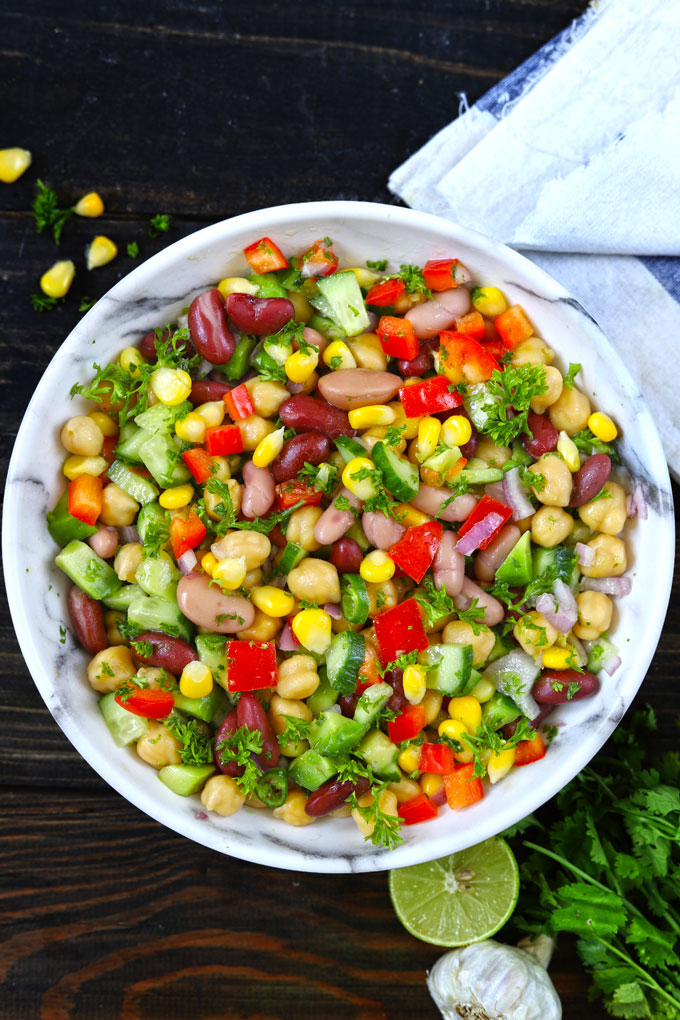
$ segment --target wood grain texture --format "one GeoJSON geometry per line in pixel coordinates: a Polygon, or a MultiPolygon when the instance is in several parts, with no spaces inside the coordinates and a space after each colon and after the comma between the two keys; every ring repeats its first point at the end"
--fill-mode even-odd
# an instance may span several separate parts
{"type": "MultiPolygon", "coordinates": [[[[100,295],[134,265],[125,255],[91,275],[81,268],[68,303],[51,314],[37,315],[29,306],[40,275],[57,256],[82,259],[82,249],[94,232],[141,244],[143,257],[205,224],[252,208],[299,200],[338,198],[392,201],[384,186],[389,172],[455,114],[461,90],[472,101],[583,10],[584,0],[482,0],[478,3],[389,0],[379,5],[322,2],[298,7],[264,2],[162,2],[6,0],[0,13],[3,131],[0,144],[22,144],[34,152],[34,167],[16,185],[0,190],[0,365],[3,474],[23,410],[50,357],[78,319],[79,298],[100,295]],[[69,221],[59,253],[47,235],[36,235],[29,210],[37,175],[56,188],[65,205],[95,186],[105,197],[107,212],[99,222],[69,221]],[[160,211],[172,214],[171,232],[159,241],[147,238],[148,217],[160,211]]],[[[299,1020],[300,1015],[367,1020],[438,1017],[423,978],[441,950],[414,940],[402,929],[390,906],[386,876],[319,876],[268,870],[217,855],[157,825],[110,790],[78,756],[49,716],[22,662],[3,595],[0,610],[0,702],[5,723],[0,753],[0,1020],[299,1020]]],[[[680,702],[674,667],[680,648],[678,566],[666,630],[639,699],[651,701],[660,717],[659,745],[675,746],[680,702]]],[[[551,969],[568,1020],[602,1018],[602,1009],[586,1001],[587,984],[570,940],[563,940],[551,969]]]]}

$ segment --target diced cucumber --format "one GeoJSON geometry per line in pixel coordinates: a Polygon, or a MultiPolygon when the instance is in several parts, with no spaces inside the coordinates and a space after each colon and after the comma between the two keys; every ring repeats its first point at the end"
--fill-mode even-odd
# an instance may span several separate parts
{"type": "Polygon", "coordinates": [[[115,701],[115,692],[111,691],[98,700],[98,706],[115,744],[119,747],[124,747],[138,740],[148,732],[149,726],[148,720],[129,711],[115,701]]]}
{"type": "Polygon", "coordinates": [[[155,501],[159,495],[159,490],[152,482],[134,473],[124,464],[119,460],[115,460],[108,469],[107,474],[110,480],[121,488],[140,504],[146,504],[155,501]]]}
{"type": "Polygon", "coordinates": [[[354,438],[342,435],[338,437],[334,440],[334,444],[345,462],[348,463],[356,457],[362,457],[367,455],[367,448],[360,442],[354,438]]]}
{"type": "Polygon", "coordinates": [[[394,693],[393,688],[386,682],[372,684],[361,695],[354,710],[354,719],[367,729],[374,725],[380,713],[394,693]]]}
{"type": "Polygon", "coordinates": [[[193,624],[182,614],[176,602],[158,597],[146,597],[132,602],[128,609],[128,622],[142,631],[159,631],[184,640],[190,642],[194,632],[193,624]]]}
{"type": "Polygon", "coordinates": [[[426,459],[422,466],[437,473],[443,482],[446,478],[448,472],[452,470],[461,458],[461,453],[458,447],[443,449],[440,453],[436,453],[426,459]]]}
{"type": "Polygon", "coordinates": [[[348,630],[334,635],[326,656],[326,665],[329,682],[342,695],[352,694],[356,688],[359,669],[363,662],[365,651],[365,638],[361,635],[348,630]]]}
{"type": "Polygon", "coordinates": [[[131,603],[136,600],[145,597],[145,594],[139,586],[135,584],[124,584],[120,589],[102,600],[105,606],[110,609],[117,611],[126,611],[131,603]]]}
{"type": "Polygon", "coordinates": [[[419,488],[419,472],[417,467],[409,461],[400,456],[395,449],[378,440],[373,446],[371,455],[374,462],[381,472],[385,486],[394,497],[402,502],[407,502],[417,495],[419,488]]]}
{"type": "Polygon", "coordinates": [[[521,714],[520,710],[511,698],[497,691],[482,707],[482,719],[483,725],[488,726],[492,730],[496,730],[516,720],[521,714]]]}
{"type": "Polygon", "coordinates": [[[270,358],[280,367],[284,365],[288,357],[293,353],[292,340],[288,339],[287,341],[275,335],[263,341],[263,349],[270,358]]]}
{"type": "Polygon", "coordinates": [[[343,574],[341,585],[341,609],[344,617],[350,624],[363,625],[369,616],[370,602],[365,580],[358,574],[343,574]]]}
{"type": "Polygon", "coordinates": [[[319,685],[312,695],[308,696],[306,700],[307,706],[315,717],[331,708],[337,701],[340,693],[330,685],[325,668],[321,667],[318,671],[320,681],[319,685]]]}
{"type": "MultiPolygon", "coordinates": [[[[308,324],[312,328],[325,335],[330,342],[337,339],[344,340],[346,336],[345,332],[330,319],[321,315],[314,315],[308,324]]],[[[313,294],[308,292],[305,296],[310,300],[313,294]]]]}
{"type": "Polygon", "coordinates": [[[503,471],[499,468],[486,467],[480,468],[463,469],[458,476],[458,479],[472,485],[489,484],[503,480],[503,471]]]}
{"type": "Polygon", "coordinates": [[[533,568],[534,578],[538,577],[554,566],[556,570],[556,576],[570,586],[577,584],[580,574],[576,555],[573,549],[564,545],[560,545],[552,548],[533,547],[533,568]]]}
{"type": "Polygon", "coordinates": [[[359,723],[336,712],[323,713],[311,723],[308,739],[312,748],[323,755],[338,755],[347,752],[359,742],[365,733],[365,728],[359,723]]]}
{"type": "Polygon", "coordinates": [[[354,272],[348,270],[317,279],[317,292],[309,302],[324,315],[329,317],[342,328],[348,336],[356,336],[369,328],[370,321],[359,285],[354,272]]]}
{"type": "Polygon", "coordinates": [[[159,433],[170,434],[174,429],[175,423],[192,411],[192,404],[187,400],[173,406],[169,406],[159,402],[153,405],[134,418],[135,424],[152,434],[159,433]]]}
{"type": "Polygon", "coordinates": [[[285,576],[301,562],[308,554],[307,550],[301,546],[294,543],[288,542],[285,547],[278,566],[278,571],[285,576]]]}
{"type": "Polygon", "coordinates": [[[168,488],[184,483],[191,478],[191,474],[182,461],[180,452],[181,448],[178,440],[171,436],[167,436],[161,433],[156,433],[144,442],[140,448],[140,456],[144,464],[161,487],[168,488]]]}
{"type": "Polygon", "coordinates": [[[180,691],[173,691],[176,709],[209,723],[215,716],[219,704],[223,703],[224,693],[219,686],[214,686],[210,694],[200,698],[192,698],[184,696],[180,691]]]}
{"type": "Polygon", "coordinates": [[[479,383],[468,387],[464,401],[464,405],[472,422],[478,430],[482,432],[489,418],[489,412],[484,408],[495,405],[495,398],[490,394],[487,383],[479,383]]]}
{"type": "Polygon", "coordinates": [[[509,633],[505,635],[501,633],[501,627],[497,628],[492,628],[495,638],[495,642],[491,652],[487,658],[486,663],[489,664],[509,653],[515,646],[509,633]]]}
{"type": "Polygon", "coordinates": [[[308,791],[316,790],[337,773],[339,764],[338,759],[320,754],[318,751],[310,749],[305,751],[292,762],[288,770],[289,778],[308,791]]]}
{"type": "Polygon", "coordinates": [[[140,451],[141,446],[150,438],[151,433],[144,429],[140,428],[131,422],[121,428],[119,440],[114,450],[117,459],[126,463],[141,464],[142,462],[140,451]]]}
{"type": "Polygon", "coordinates": [[[121,588],[122,583],[111,566],[94,552],[90,546],[78,540],[73,540],[55,558],[56,565],[67,574],[70,579],[91,597],[97,600],[101,600],[112,595],[121,588]]]}
{"type": "Polygon", "coordinates": [[[198,634],[195,640],[196,650],[200,660],[210,668],[216,683],[226,689],[226,636],[214,634],[198,634]]]}
{"type": "Polygon", "coordinates": [[[354,539],[360,547],[363,552],[367,552],[372,547],[365,535],[359,522],[355,521],[354,523],[346,533],[346,536],[354,539]]]}
{"type": "Polygon", "coordinates": [[[46,514],[48,532],[58,546],[62,547],[74,540],[86,539],[97,531],[97,526],[89,525],[72,516],[68,510],[68,488],[62,495],[53,509],[46,514]]]}
{"type": "Polygon", "coordinates": [[[199,792],[211,776],[215,773],[216,769],[214,765],[168,765],[159,770],[158,777],[174,794],[187,797],[199,792]]]}
{"type": "Polygon", "coordinates": [[[468,645],[436,644],[421,652],[419,658],[420,663],[427,668],[427,687],[451,696],[468,694],[471,687],[473,654],[472,647],[468,645]]]}
{"type": "Polygon", "coordinates": [[[368,732],[357,748],[357,752],[376,775],[394,782],[399,782],[402,777],[397,763],[398,747],[390,741],[388,736],[378,729],[368,732]]]}
{"type": "Polygon", "coordinates": [[[135,581],[146,594],[166,599],[172,599],[176,597],[177,586],[182,574],[167,552],[161,551],[157,557],[143,557],[135,573],[135,581]]]}
{"type": "Polygon", "coordinates": [[[590,651],[587,666],[588,671],[597,674],[602,668],[607,659],[617,657],[619,654],[617,647],[609,640],[607,635],[603,634],[591,643],[590,651]]]}
{"type": "Polygon", "coordinates": [[[156,502],[151,502],[142,506],[137,517],[136,524],[140,540],[144,544],[146,540],[147,534],[150,528],[157,530],[161,528],[169,532],[170,517],[168,511],[164,509],[156,502]]]}
{"type": "Polygon", "coordinates": [[[258,292],[257,296],[261,298],[286,298],[287,294],[286,290],[273,273],[259,274],[252,273],[247,279],[249,283],[253,284],[258,288],[258,292]]]}
{"type": "Polygon", "coordinates": [[[496,580],[504,582],[512,586],[525,586],[532,580],[533,572],[531,541],[531,534],[528,530],[520,538],[503,561],[496,572],[496,580]]]}

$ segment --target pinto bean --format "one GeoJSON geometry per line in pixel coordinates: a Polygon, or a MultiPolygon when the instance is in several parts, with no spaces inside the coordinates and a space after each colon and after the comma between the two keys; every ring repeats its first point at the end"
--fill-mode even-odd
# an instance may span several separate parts
{"type": "Polygon", "coordinates": [[[407,312],[405,316],[412,324],[416,335],[420,339],[428,339],[436,336],[440,331],[448,329],[454,325],[456,319],[466,314],[470,308],[470,295],[468,290],[463,286],[438,293],[436,297],[426,302],[416,305],[407,312]]]}
{"type": "Polygon", "coordinates": [[[606,454],[595,454],[588,457],[579,470],[572,477],[573,485],[569,503],[569,507],[579,507],[585,505],[595,495],[600,491],[608,480],[611,470],[611,460],[606,454]]]}
{"type": "Polygon", "coordinates": [[[188,643],[179,638],[156,632],[144,632],[135,639],[136,644],[133,650],[135,657],[146,665],[163,668],[171,673],[179,676],[184,668],[189,662],[198,660],[198,656],[188,643]],[[148,643],[152,646],[152,654],[142,654],[139,649],[148,643]]]}
{"type": "Polygon", "coordinates": [[[221,400],[224,394],[233,388],[233,384],[229,384],[220,381],[209,379],[202,379],[197,381],[193,382],[189,398],[194,407],[200,406],[204,403],[221,400]]]}
{"type": "Polygon", "coordinates": [[[338,539],[332,543],[330,560],[337,569],[339,574],[350,573],[359,573],[360,565],[363,558],[363,552],[356,539],[345,536],[338,539]]]}
{"type": "Polygon", "coordinates": [[[537,460],[543,455],[556,449],[559,437],[559,433],[546,415],[530,412],[528,416],[528,425],[532,434],[532,438],[525,434],[522,440],[525,451],[537,460]]]}
{"type": "Polygon", "coordinates": [[[360,777],[355,781],[341,781],[337,778],[329,780],[310,794],[305,805],[305,813],[311,817],[318,817],[331,813],[343,805],[351,794],[355,793],[358,798],[368,791],[370,784],[366,777],[360,777]]]}
{"type": "Polygon", "coordinates": [[[483,623],[487,626],[491,627],[501,622],[504,617],[503,605],[475,583],[465,576],[460,594],[453,599],[456,610],[468,610],[476,598],[478,607],[484,610],[484,616],[483,623]]]}
{"type": "Polygon", "coordinates": [[[477,503],[477,498],[468,493],[457,497],[440,513],[441,508],[444,502],[450,499],[452,493],[448,490],[427,485],[421,483],[418,493],[411,501],[412,505],[423,512],[434,516],[438,515],[438,519],[445,522],[459,522],[467,519],[477,503]]]}
{"type": "Polygon", "coordinates": [[[492,581],[498,568],[520,539],[521,533],[520,529],[514,524],[507,524],[498,535],[485,549],[478,552],[475,561],[475,575],[483,583],[492,581]]]}
{"type": "Polygon", "coordinates": [[[243,765],[239,765],[234,761],[222,761],[220,753],[218,749],[221,742],[227,740],[240,727],[237,718],[237,709],[235,708],[226,715],[219,727],[215,736],[214,749],[214,761],[219,771],[224,774],[233,777],[241,777],[246,769],[243,765]]]}
{"type": "Polygon", "coordinates": [[[284,298],[257,298],[250,295],[233,293],[227,297],[226,306],[228,315],[232,322],[237,328],[250,335],[265,336],[278,332],[284,325],[294,317],[295,311],[292,302],[284,298]]]}
{"type": "MultiPolygon", "coordinates": [[[[315,397],[301,394],[291,397],[282,403],[279,409],[279,416],[286,427],[294,428],[297,432],[306,431],[319,431],[332,440],[342,435],[354,436],[357,432],[350,427],[347,413],[315,397]]],[[[332,373],[336,375],[345,373],[332,373]]]]}
{"type": "Polygon", "coordinates": [[[67,604],[71,620],[76,637],[81,645],[89,654],[94,655],[106,649],[109,645],[104,619],[102,604],[88,595],[74,584],[68,591],[67,604]]]}
{"type": "Polygon", "coordinates": [[[385,404],[394,398],[403,383],[401,376],[392,373],[360,368],[354,368],[327,374],[319,379],[318,388],[324,398],[335,407],[345,411],[373,404],[385,404]]]}
{"type": "Polygon", "coordinates": [[[319,431],[309,431],[296,436],[287,441],[272,464],[272,472],[277,483],[281,483],[296,477],[306,462],[316,466],[326,460],[330,454],[330,442],[327,436],[319,431]]]}
{"type": "Polygon", "coordinates": [[[452,598],[460,594],[465,576],[465,556],[455,549],[457,538],[453,531],[444,531],[436,554],[433,563],[433,574],[435,587],[439,590],[443,589],[452,598]]]}
{"type": "Polygon", "coordinates": [[[211,579],[206,574],[192,573],[180,578],[177,591],[177,603],[182,613],[195,624],[214,632],[225,634],[235,633],[251,626],[255,616],[254,605],[244,597],[225,595],[217,586],[209,584],[211,579]]]}
{"type": "Polygon", "coordinates": [[[217,289],[212,289],[195,297],[190,306],[188,316],[188,325],[195,348],[204,359],[212,364],[227,364],[235,350],[235,340],[227,322],[225,299],[217,289]]]}
{"type": "Polygon", "coordinates": [[[278,762],[280,754],[280,748],[275,734],[265,711],[257,696],[251,692],[243,692],[239,699],[236,711],[238,728],[245,726],[252,731],[259,731],[263,741],[263,749],[261,755],[254,758],[265,769],[275,767],[278,762]]]}
{"type": "Polygon", "coordinates": [[[558,670],[543,669],[539,678],[534,684],[531,692],[536,702],[541,705],[555,705],[565,703],[569,701],[580,700],[593,696],[599,691],[599,680],[594,674],[587,671],[581,672],[572,669],[558,670]]]}
{"type": "Polygon", "coordinates": [[[243,466],[243,480],[244,484],[241,500],[241,510],[244,516],[250,519],[262,516],[270,509],[275,497],[274,479],[271,472],[268,468],[258,467],[249,459],[243,466]]]}
{"type": "MultiPolygon", "coordinates": [[[[329,344],[328,338],[317,330],[307,326],[303,329],[303,340],[317,349],[320,356],[329,344]]],[[[299,339],[293,338],[293,346],[294,350],[299,350],[300,344],[299,339]]]]}
{"type": "MultiPolygon", "coordinates": [[[[341,538],[353,525],[355,517],[351,510],[343,510],[336,508],[333,501],[316,523],[313,534],[316,541],[321,545],[329,545],[341,538]]],[[[362,505],[356,496],[343,486],[338,495],[346,498],[352,507],[359,509],[362,505]]]]}
{"type": "Polygon", "coordinates": [[[362,519],[362,527],[368,541],[376,548],[384,551],[396,544],[405,533],[406,529],[398,522],[392,518],[388,517],[380,511],[364,512],[362,519]]]}
{"type": "Polygon", "coordinates": [[[96,534],[92,535],[88,539],[88,544],[98,555],[104,559],[108,559],[114,556],[119,544],[118,531],[114,528],[100,525],[96,534]]]}
{"type": "MultiPolygon", "coordinates": [[[[155,344],[157,338],[155,330],[153,330],[143,336],[137,346],[141,354],[150,361],[155,362],[157,358],[157,354],[155,344]]],[[[177,341],[177,350],[183,352],[187,358],[193,357],[196,352],[189,338],[177,341]]],[[[161,336],[161,341],[166,341],[170,335],[169,330],[164,330],[161,336]]]]}

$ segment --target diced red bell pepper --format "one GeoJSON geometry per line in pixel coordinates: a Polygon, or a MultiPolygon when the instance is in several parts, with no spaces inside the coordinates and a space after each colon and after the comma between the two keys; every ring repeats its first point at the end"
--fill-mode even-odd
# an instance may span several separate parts
{"type": "Polygon", "coordinates": [[[366,304],[382,307],[393,306],[397,300],[405,292],[405,285],[402,279],[392,278],[373,285],[366,295],[366,304]]]}
{"type": "Polygon", "coordinates": [[[460,261],[456,259],[434,259],[427,262],[423,269],[423,273],[427,286],[434,291],[442,291],[457,287],[462,281],[456,280],[456,268],[460,261]]]}
{"type": "Polygon", "coordinates": [[[388,556],[410,577],[419,583],[432,563],[440,544],[443,532],[443,525],[437,521],[430,521],[423,524],[411,526],[397,543],[388,550],[388,556]]]}
{"type": "Polygon", "coordinates": [[[278,484],[275,489],[282,511],[288,509],[302,500],[308,505],[315,506],[319,506],[322,499],[322,493],[314,488],[314,486],[301,480],[294,479],[278,484]]]}
{"type": "Polygon", "coordinates": [[[399,391],[399,396],[407,418],[416,418],[456,408],[461,405],[463,398],[459,393],[450,390],[450,383],[444,375],[438,375],[411,385],[402,387],[399,391]]]}
{"type": "Polygon", "coordinates": [[[174,698],[172,693],[166,690],[150,688],[141,688],[128,695],[115,695],[115,701],[122,707],[133,714],[151,719],[159,719],[167,717],[174,708],[174,698]]]}
{"type": "Polygon", "coordinates": [[[103,482],[102,478],[83,474],[70,481],[68,489],[68,512],[79,520],[89,525],[94,525],[100,516],[102,508],[102,500],[103,482]]]}
{"type": "Polygon", "coordinates": [[[249,392],[245,384],[241,384],[228,392],[223,394],[223,400],[227,412],[233,421],[245,419],[256,412],[249,392]]]}
{"type": "Polygon", "coordinates": [[[377,615],[374,620],[375,634],[383,666],[398,659],[402,654],[415,650],[423,650],[429,646],[427,637],[424,630],[420,608],[415,599],[411,598],[377,615]]]}
{"type": "Polygon", "coordinates": [[[203,447],[194,447],[194,448],[184,451],[182,455],[184,462],[198,484],[204,484],[211,477],[214,463],[212,458],[203,447]]]}
{"type": "Polygon", "coordinates": [[[411,825],[431,820],[437,816],[438,812],[437,807],[422,793],[410,800],[403,803],[398,806],[398,814],[405,825],[411,825]]]}
{"type": "Polygon", "coordinates": [[[191,511],[187,521],[178,516],[173,518],[170,523],[170,538],[174,556],[177,561],[186,551],[196,549],[206,536],[206,527],[195,512],[191,511]]]}
{"type": "Polygon", "coordinates": [[[439,361],[439,371],[455,384],[463,383],[476,384],[489,380],[494,370],[501,368],[497,361],[478,341],[453,331],[441,331],[440,336],[439,361]]]}
{"type": "Polygon", "coordinates": [[[243,435],[237,425],[222,425],[207,428],[205,436],[208,455],[219,456],[243,452],[243,435]]]}
{"type": "Polygon", "coordinates": [[[336,272],[338,265],[338,258],[331,247],[323,240],[316,240],[312,246],[301,258],[301,272],[303,276],[329,276],[336,272]]]}
{"type": "Polygon", "coordinates": [[[248,691],[276,686],[277,678],[276,645],[272,642],[260,642],[232,640],[226,644],[227,686],[229,692],[248,691]]]}
{"type": "Polygon", "coordinates": [[[540,734],[536,732],[536,736],[532,740],[520,741],[517,745],[515,753],[515,766],[522,766],[530,764],[544,757],[547,750],[545,742],[540,734]]]}
{"type": "Polygon", "coordinates": [[[448,806],[454,811],[475,803],[483,798],[484,790],[480,778],[474,776],[474,764],[466,764],[443,776],[444,784],[448,806]]]}
{"type": "Polygon", "coordinates": [[[494,318],[494,323],[506,347],[511,350],[524,340],[533,335],[533,327],[522,307],[518,305],[513,305],[504,312],[494,318]]]}
{"type": "Polygon", "coordinates": [[[485,321],[480,312],[474,310],[455,320],[455,331],[476,340],[482,340],[486,334],[486,326],[485,321]]]}
{"type": "Polygon", "coordinates": [[[456,766],[454,751],[449,745],[433,743],[425,743],[421,745],[418,769],[422,772],[439,774],[443,775],[454,771],[456,766]]]}
{"type": "Polygon", "coordinates": [[[427,718],[423,705],[407,705],[401,713],[395,719],[388,722],[388,734],[391,741],[396,744],[411,739],[419,734],[425,727],[427,718]]]}
{"type": "Polygon", "coordinates": [[[485,351],[500,363],[501,359],[507,354],[507,349],[501,340],[481,341],[481,345],[485,351]]]}
{"type": "Polygon", "coordinates": [[[394,316],[382,316],[378,324],[377,333],[384,351],[387,355],[406,360],[412,360],[417,356],[419,349],[419,343],[410,320],[394,316]]]}
{"type": "Polygon", "coordinates": [[[481,550],[486,549],[510,518],[512,514],[512,509],[499,501],[485,494],[459,529],[458,538],[462,538],[476,525],[489,518],[489,531],[476,547],[481,550]]]}
{"type": "Polygon", "coordinates": [[[265,236],[244,249],[244,254],[253,271],[259,275],[289,267],[289,263],[278,247],[269,237],[265,236]]]}

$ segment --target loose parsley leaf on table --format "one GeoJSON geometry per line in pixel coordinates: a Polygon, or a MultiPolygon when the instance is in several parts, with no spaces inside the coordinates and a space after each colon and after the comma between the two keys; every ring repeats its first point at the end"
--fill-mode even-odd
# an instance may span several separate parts
{"type": "Polygon", "coordinates": [[[148,236],[151,238],[156,238],[169,231],[170,227],[170,216],[167,214],[162,214],[160,213],[153,216],[150,221],[150,226],[148,232],[148,236]]]}
{"type": "Polygon", "coordinates": [[[75,208],[59,209],[56,193],[45,185],[39,178],[36,182],[36,195],[32,204],[32,209],[37,230],[39,234],[46,228],[51,228],[55,242],[59,244],[63,228],[66,222],[73,213],[75,208]]]}

